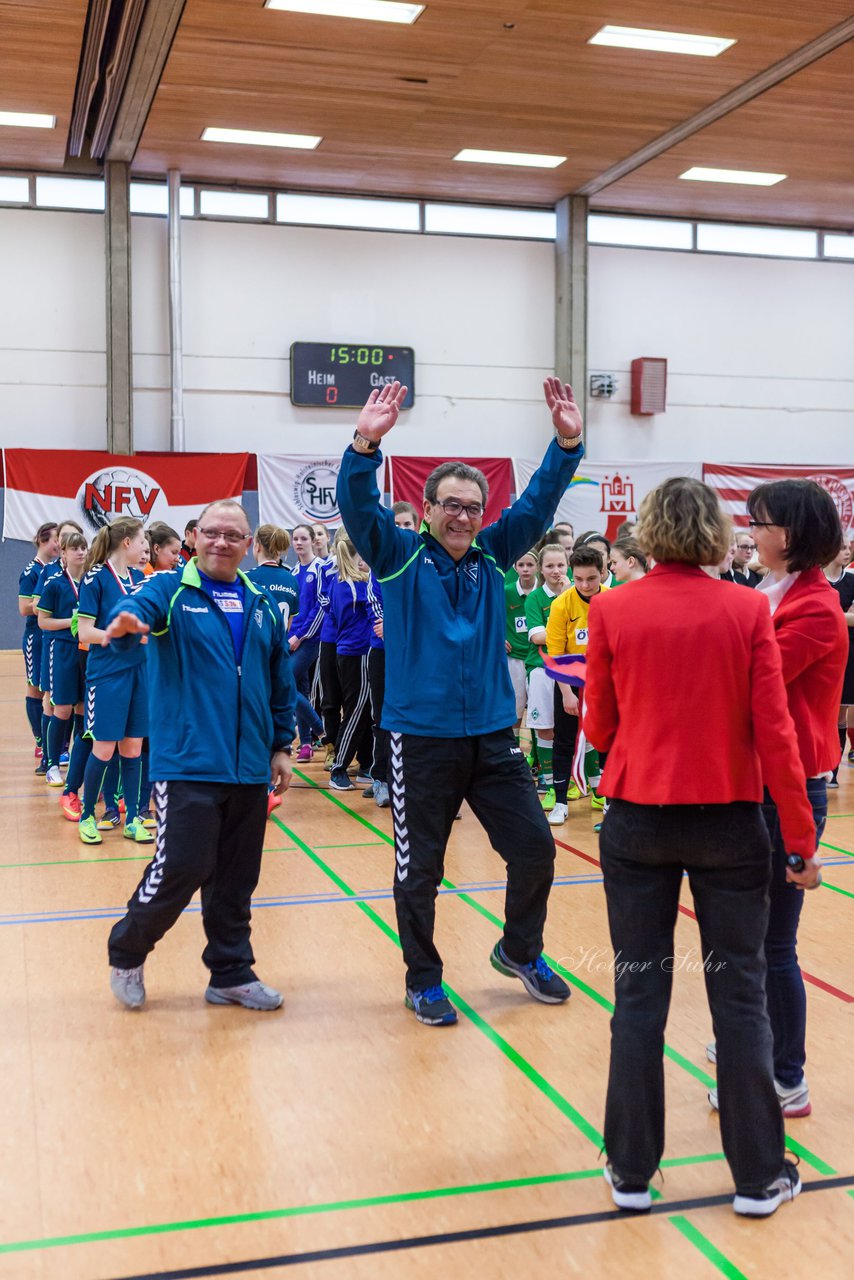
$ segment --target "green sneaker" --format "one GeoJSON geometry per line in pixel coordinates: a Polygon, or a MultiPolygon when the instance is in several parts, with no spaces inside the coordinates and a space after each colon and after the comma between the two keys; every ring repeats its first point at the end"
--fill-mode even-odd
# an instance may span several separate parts
{"type": "Polygon", "coordinates": [[[141,819],[137,817],[125,825],[123,833],[124,838],[135,841],[137,843],[154,843],[154,837],[153,833],[145,827],[141,819]]]}
{"type": "Polygon", "coordinates": [[[591,786],[589,790],[591,805],[592,808],[601,810],[605,808],[607,802],[605,797],[598,792],[595,787],[591,786]]]}
{"type": "Polygon", "coordinates": [[[554,787],[550,787],[543,793],[541,793],[540,798],[543,810],[548,813],[555,808],[556,798],[554,787]]]}
{"type": "Polygon", "coordinates": [[[574,780],[570,780],[567,795],[567,801],[570,802],[576,801],[581,798],[581,794],[574,780]]]}
{"type": "Polygon", "coordinates": [[[102,843],[103,839],[98,830],[96,820],[94,816],[80,819],[78,826],[79,837],[84,844],[93,845],[102,843]]]}

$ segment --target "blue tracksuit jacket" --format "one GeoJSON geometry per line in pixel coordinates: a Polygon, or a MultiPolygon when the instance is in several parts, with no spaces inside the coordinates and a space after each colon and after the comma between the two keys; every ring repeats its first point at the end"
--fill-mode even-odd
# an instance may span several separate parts
{"type": "Polygon", "coordinates": [[[505,619],[504,572],[543,535],[583,455],[583,445],[566,451],[553,441],[525,491],[497,522],[483,530],[465,556],[457,563],[429,533],[396,528],[392,511],[381,506],[376,477],[382,460],[380,452],[365,456],[348,447],[342,459],[337,492],[342,519],[355,546],[382,584],[387,677],[381,727],[390,731],[424,736],[463,737],[485,734],[514,725],[517,716],[504,645],[505,619]]]}
{"type": "MultiPolygon", "coordinates": [[[[201,587],[195,558],[176,570],[151,574],[132,596],[122,599],[112,612],[131,611],[148,624],[152,630],[146,647],[150,710],[150,772],[153,779],[253,784],[269,782],[271,754],[292,742],[294,735],[295,688],[280,610],[241,572],[248,618],[240,663],[236,664],[230,628],[224,615],[201,587]]],[[[118,648],[140,643],[139,637],[124,637],[112,643],[118,648]]]]}

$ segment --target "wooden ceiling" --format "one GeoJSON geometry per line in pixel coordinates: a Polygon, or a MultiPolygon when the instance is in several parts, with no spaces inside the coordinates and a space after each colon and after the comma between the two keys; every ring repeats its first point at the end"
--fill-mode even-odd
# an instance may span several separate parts
{"type": "MultiPolygon", "coordinates": [[[[601,174],[854,14],[854,0],[812,0],[811,5],[764,0],[741,4],[710,0],[701,7],[683,0],[616,0],[610,4],[561,0],[430,0],[417,23],[408,27],[265,10],[262,0],[187,0],[133,163],[134,173],[155,176],[177,167],[186,179],[352,193],[547,205],[597,179],[601,174]],[[718,58],[686,57],[589,46],[587,40],[606,22],[731,37],[738,42],[718,58]],[[200,134],[207,125],[318,134],[324,139],[313,153],[203,142],[200,134]],[[555,171],[454,164],[452,157],[462,146],[561,154],[569,159],[555,171]]],[[[841,46],[592,196],[592,208],[852,227],[854,218],[854,47],[841,46]],[[784,171],[790,178],[771,189],[680,182],[678,175],[691,164],[784,171]]],[[[61,168],[85,20],[86,0],[0,1],[0,108],[53,112],[60,122],[53,132],[0,129],[0,167],[61,168]]]]}

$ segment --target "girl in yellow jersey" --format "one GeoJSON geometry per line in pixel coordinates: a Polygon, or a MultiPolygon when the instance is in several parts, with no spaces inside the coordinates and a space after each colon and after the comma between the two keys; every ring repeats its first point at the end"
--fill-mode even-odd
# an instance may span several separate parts
{"type": "MultiPolygon", "coordinates": [[[[570,558],[573,586],[561,594],[552,604],[546,627],[547,651],[549,655],[585,654],[587,646],[589,604],[592,598],[606,588],[603,584],[603,568],[598,548],[583,545],[574,550],[570,558]]],[[[553,755],[555,804],[548,817],[550,825],[561,825],[566,821],[573,758],[577,742],[579,722],[579,701],[571,685],[554,682],[554,742],[553,755]]],[[[597,807],[603,807],[594,788],[591,792],[591,801],[597,807]]],[[[577,789],[572,782],[573,799],[580,798],[577,789]]]]}

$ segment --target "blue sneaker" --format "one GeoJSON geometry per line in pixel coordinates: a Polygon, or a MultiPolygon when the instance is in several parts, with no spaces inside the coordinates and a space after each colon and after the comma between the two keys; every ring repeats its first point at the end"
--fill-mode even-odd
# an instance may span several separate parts
{"type": "Polygon", "coordinates": [[[562,1003],[570,997],[571,991],[568,985],[556,974],[550,968],[541,955],[534,961],[527,964],[518,964],[508,958],[504,952],[500,942],[497,942],[490,956],[490,962],[495,969],[506,976],[519,978],[531,996],[539,1001],[547,1003],[562,1003]]]}
{"type": "Polygon", "coordinates": [[[110,830],[118,827],[121,823],[121,816],[118,808],[106,807],[102,816],[97,822],[97,830],[110,830]]]}
{"type": "Polygon", "coordinates": [[[416,991],[407,987],[405,997],[405,1006],[414,1011],[417,1020],[425,1025],[436,1026],[451,1025],[457,1023],[457,1012],[451,1004],[442,986],[438,985],[421,991],[416,991]]]}
{"type": "Polygon", "coordinates": [[[59,765],[62,767],[67,767],[69,760],[69,755],[68,751],[63,751],[59,759],[59,765]]]}

